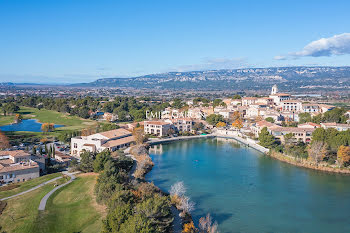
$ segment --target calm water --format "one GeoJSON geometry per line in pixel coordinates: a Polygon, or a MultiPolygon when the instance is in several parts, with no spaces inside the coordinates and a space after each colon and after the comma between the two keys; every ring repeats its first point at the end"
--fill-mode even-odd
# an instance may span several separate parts
{"type": "Polygon", "coordinates": [[[199,218],[209,212],[219,224],[220,232],[242,232],[246,233],[253,232],[318,232],[350,232],[350,176],[328,174],[296,167],[274,160],[259,153],[254,150],[225,139],[208,139],[204,140],[192,140],[163,145],[163,152],[159,154],[150,153],[155,165],[153,169],[146,178],[164,190],[169,190],[171,185],[178,181],[183,181],[188,189],[187,194],[196,204],[196,209],[193,213],[195,222],[198,223],[199,218]]]}
{"type": "MultiPolygon", "coordinates": [[[[27,120],[22,120],[21,122],[17,124],[13,124],[2,126],[0,128],[1,131],[21,131],[38,132],[42,132],[41,129],[42,124],[37,121],[38,120],[32,119],[25,119],[27,120]]],[[[55,128],[62,127],[65,125],[55,125],[55,128]]]]}

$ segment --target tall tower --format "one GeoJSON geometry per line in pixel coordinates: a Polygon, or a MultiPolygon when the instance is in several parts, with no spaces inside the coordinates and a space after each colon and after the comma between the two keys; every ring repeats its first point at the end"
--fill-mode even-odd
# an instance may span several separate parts
{"type": "Polygon", "coordinates": [[[278,88],[276,84],[272,87],[271,94],[272,95],[274,95],[278,93],[278,88]]]}

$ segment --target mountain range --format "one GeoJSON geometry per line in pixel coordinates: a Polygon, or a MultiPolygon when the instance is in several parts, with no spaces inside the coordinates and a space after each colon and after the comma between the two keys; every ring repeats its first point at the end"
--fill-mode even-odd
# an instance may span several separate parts
{"type": "Polygon", "coordinates": [[[75,84],[72,86],[101,87],[130,88],[177,89],[215,90],[225,90],[229,89],[233,90],[262,89],[270,88],[272,84],[279,84],[280,89],[298,91],[307,89],[310,90],[345,90],[350,88],[350,66],[342,67],[332,67],[328,66],[316,67],[306,67],[282,67],[260,68],[227,69],[219,70],[200,71],[178,72],[172,72],[157,74],[153,74],[129,78],[104,78],[88,83],[75,84]]]}

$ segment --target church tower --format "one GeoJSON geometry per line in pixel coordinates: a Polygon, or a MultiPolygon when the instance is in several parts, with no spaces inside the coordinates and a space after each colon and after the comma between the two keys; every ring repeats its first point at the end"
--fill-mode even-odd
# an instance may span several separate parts
{"type": "Polygon", "coordinates": [[[271,94],[272,95],[276,95],[278,92],[278,88],[276,84],[272,87],[271,94]]]}

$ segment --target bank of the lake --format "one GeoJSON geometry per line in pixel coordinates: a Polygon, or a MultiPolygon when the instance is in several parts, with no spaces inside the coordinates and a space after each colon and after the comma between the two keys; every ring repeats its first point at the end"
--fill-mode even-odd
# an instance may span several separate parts
{"type": "Polygon", "coordinates": [[[219,224],[220,232],[350,232],[349,214],[350,202],[350,177],[341,175],[324,173],[308,169],[299,168],[289,164],[281,162],[236,142],[228,139],[197,139],[162,145],[162,151],[158,154],[150,154],[156,166],[146,176],[147,180],[152,181],[163,190],[169,190],[172,184],[182,180],[188,188],[188,195],[197,203],[197,207],[193,214],[194,219],[197,223],[199,218],[210,212],[219,224]]]}

